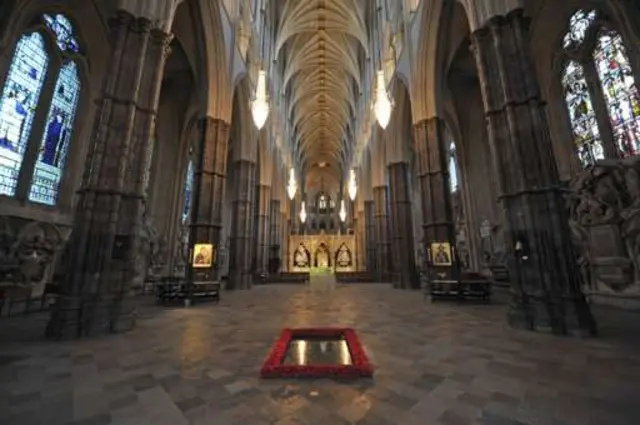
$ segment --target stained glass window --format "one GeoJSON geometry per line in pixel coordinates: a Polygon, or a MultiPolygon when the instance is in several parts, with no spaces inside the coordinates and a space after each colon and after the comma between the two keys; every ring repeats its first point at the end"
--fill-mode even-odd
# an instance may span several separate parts
{"type": "Polygon", "coordinates": [[[39,33],[34,33],[23,36],[17,43],[16,48],[0,101],[0,194],[14,196],[17,186],[19,173],[31,130],[35,112],[47,71],[49,60],[43,38],[39,33]]]}
{"type": "Polygon", "coordinates": [[[191,212],[192,198],[193,187],[194,177],[194,172],[193,161],[189,159],[186,176],[184,192],[184,204],[182,216],[182,224],[186,223],[189,218],[191,212]]]}
{"type": "Polygon", "coordinates": [[[563,42],[563,47],[566,48],[580,45],[584,40],[587,30],[596,18],[596,11],[587,12],[580,10],[572,16],[569,22],[569,30],[565,36],[563,42]]]}
{"type": "Polygon", "coordinates": [[[449,165],[450,185],[450,189],[452,193],[456,192],[458,189],[457,160],[455,144],[452,140],[449,149],[449,165]]]}
{"type": "Polygon", "coordinates": [[[76,53],[80,51],[78,40],[75,36],[73,26],[69,20],[65,16],[60,14],[54,15],[43,15],[48,28],[55,34],[57,44],[62,51],[70,51],[76,53]]]}
{"type": "Polygon", "coordinates": [[[585,77],[583,67],[575,61],[569,61],[566,65],[563,73],[562,80],[565,101],[568,109],[574,140],[575,148],[580,161],[584,167],[594,164],[596,160],[605,158],[595,113],[585,77]]]}
{"type": "Polygon", "coordinates": [[[616,32],[603,29],[599,34],[597,44],[593,53],[593,57],[605,98],[608,112],[614,135],[614,140],[619,153],[623,157],[638,155],[640,151],[640,96],[621,36],[616,32]]]}
{"type": "Polygon", "coordinates": [[[72,61],[66,61],[60,71],[55,87],[54,94],[45,126],[44,133],[29,195],[29,200],[50,205],[55,205],[73,128],[81,87],[77,65],[72,61]]]}

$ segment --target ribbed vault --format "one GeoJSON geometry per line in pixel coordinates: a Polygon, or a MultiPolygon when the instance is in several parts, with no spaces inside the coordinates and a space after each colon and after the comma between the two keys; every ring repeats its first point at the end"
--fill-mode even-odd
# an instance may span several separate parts
{"type": "Polygon", "coordinates": [[[324,180],[328,173],[333,174],[338,182],[345,161],[349,158],[353,142],[352,128],[356,112],[357,100],[362,89],[360,58],[366,57],[367,45],[367,30],[357,0],[289,0],[285,3],[281,16],[276,42],[275,53],[278,60],[284,60],[283,91],[288,100],[286,114],[291,125],[291,144],[302,171],[308,175],[307,182],[318,181],[313,174],[321,172],[324,180]]]}

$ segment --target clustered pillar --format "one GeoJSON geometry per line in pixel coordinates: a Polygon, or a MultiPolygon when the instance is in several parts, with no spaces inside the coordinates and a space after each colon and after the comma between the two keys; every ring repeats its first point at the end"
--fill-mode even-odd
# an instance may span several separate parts
{"type": "Polygon", "coordinates": [[[253,206],[256,176],[256,163],[248,160],[238,160],[233,163],[236,188],[235,197],[233,201],[233,210],[230,249],[231,254],[229,268],[229,289],[247,289],[251,287],[252,278],[253,240],[254,204],[253,206]]]}
{"type": "MultiPolygon", "coordinates": [[[[448,154],[445,141],[445,122],[439,118],[435,117],[414,124],[414,145],[416,156],[417,177],[421,195],[423,218],[423,228],[424,252],[429,253],[432,242],[448,242],[451,247],[455,247],[455,230],[452,212],[448,165],[448,154]]],[[[457,263],[453,257],[454,263],[452,267],[430,267],[431,277],[438,275],[453,279],[457,279],[457,263]]]]}
{"type": "Polygon", "coordinates": [[[376,243],[376,273],[378,281],[389,281],[391,277],[390,275],[391,269],[391,254],[389,236],[389,221],[387,199],[388,189],[386,185],[373,188],[374,206],[375,237],[376,243]]]}
{"type": "Polygon", "coordinates": [[[365,229],[365,236],[366,256],[367,270],[372,273],[376,273],[378,268],[377,263],[377,244],[375,236],[374,207],[374,202],[371,200],[366,200],[364,203],[365,229]]]}
{"type": "Polygon", "coordinates": [[[390,204],[390,212],[392,227],[391,237],[392,241],[394,281],[402,289],[418,288],[420,283],[416,271],[413,244],[412,215],[411,201],[409,195],[407,162],[400,162],[388,165],[390,204]]]}
{"type": "Polygon", "coordinates": [[[269,251],[270,249],[269,262],[279,260],[278,269],[270,266],[268,272],[278,272],[281,267],[282,260],[281,232],[281,212],[280,214],[281,202],[277,199],[272,199],[270,205],[270,230],[269,245],[270,243],[269,251]]]}
{"type": "Polygon", "coordinates": [[[281,210],[281,254],[282,258],[281,269],[283,271],[289,271],[289,237],[291,230],[287,212],[281,210]]]}
{"type": "Polygon", "coordinates": [[[367,266],[366,237],[366,228],[365,215],[364,210],[360,210],[356,212],[357,222],[357,226],[356,230],[357,240],[357,250],[358,266],[358,270],[366,270],[367,266]]]}
{"type": "Polygon", "coordinates": [[[139,273],[143,273],[140,262],[141,231],[145,212],[149,149],[154,128],[161,83],[171,35],[152,27],[152,22],[121,11],[111,22],[113,45],[109,69],[104,84],[79,197],[70,244],[68,281],[62,283],[60,300],[55,304],[47,329],[47,336],[55,339],[68,338],[128,330],[135,326],[135,310],[130,300],[132,285],[139,273]]]}
{"type": "Polygon", "coordinates": [[[503,17],[496,18],[472,34],[473,49],[479,73],[491,150],[499,184],[500,197],[505,221],[505,237],[510,255],[509,263],[512,280],[512,300],[509,312],[509,321],[512,326],[562,334],[595,334],[595,323],[580,288],[579,275],[576,265],[565,208],[554,158],[544,106],[528,46],[528,24],[521,9],[503,17]]]}
{"type": "MultiPolygon", "coordinates": [[[[197,244],[212,244],[216,247],[221,246],[222,242],[221,238],[223,221],[223,203],[226,180],[229,124],[223,120],[207,117],[200,120],[200,144],[197,161],[194,173],[194,193],[190,224],[190,246],[197,244]]],[[[212,280],[218,278],[217,262],[214,257],[211,268],[193,270],[190,266],[188,269],[192,280],[212,280]]]]}
{"type": "Polygon", "coordinates": [[[259,184],[257,191],[258,212],[257,217],[257,235],[256,244],[257,246],[255,271],[260,274],[268,272],[268,264],[270,240],[270,219],[271,197],[271,187],[267,185],[259,184]]]}

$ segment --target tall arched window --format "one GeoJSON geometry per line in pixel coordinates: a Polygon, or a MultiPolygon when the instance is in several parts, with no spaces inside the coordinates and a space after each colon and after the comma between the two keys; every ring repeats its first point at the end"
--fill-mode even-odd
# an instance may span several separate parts
{"type": "Polygon", "coordinates": [[[190,159],[187,168],[185,181],[184,192],[184,200],[182,216],[182,223],[185,224],[189,218],[191,213],[194,173],[193,161],[190,159]]]}
{"type": "Polygon", "coordinates": [[[564,95],[573,134],[576,153],[581,163],[585,167],[592,165],[598,160],[607,157],[626,157],[640,154],[640,95],[626,48],[621,35],[609,27],[607,22],[599,17],[597,12],[580,10],[571,17],[568,30],[563,39],[563,46],[566,59],[561,76],[564,95]]]}
{"type": "Polygon", "coordinates": [[[72,24],[64,15],[42,15],[41,25],[31,32],[25,34],[17,41],[9,71],[3,84],[0,100],[0,194],[14,197],[19,190],[19,174],[31,176],[28,199],[33,202],[51,205],[56,205],[63,172],[72,135],[81,89],[80,75],[76,62],[80,49],[72,24]],[[43,117],[44,123],[34,121],[35,116],[43,117]],[[24,158],[29,153],[30,158],[24,158]]]}
{"type": "Polygon", "coordinates": [[[458,190],[458,177],[457,162],[457,158],[455,144],[452,140],[449,146],[449,166],[450,186],[450,190],[452,194],[458,190]]]}

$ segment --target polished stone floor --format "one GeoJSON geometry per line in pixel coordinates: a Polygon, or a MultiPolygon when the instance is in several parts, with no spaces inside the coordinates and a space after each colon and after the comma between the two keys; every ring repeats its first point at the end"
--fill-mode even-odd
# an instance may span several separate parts
{"type": "Polygon", "coordinates": [[[603,337],[588,340],[570,339],[513,330],[505,326],[505,304],[483,305],[429,304],[416,292],[396,290],[384,285],[339,286],[329,291],[311,291],[307,286],[261,286],[245,292],[224,293],[220,305],[204,304],[186,309],[143,306],[138,326],[132,333],[89,340],[60,343],[45,342],[40,338],[46,315],[0,319],[0,425],[30,425],[83,424],[87,425],[292,424],[524,425],[640,425],[640,341],[640,314],[622,315],[603,311],[603,337]],[[350,326],[356,329],[376,369],[375,378],[356,382],[261,380],[256,376],[282,326],[350,326]]]}

